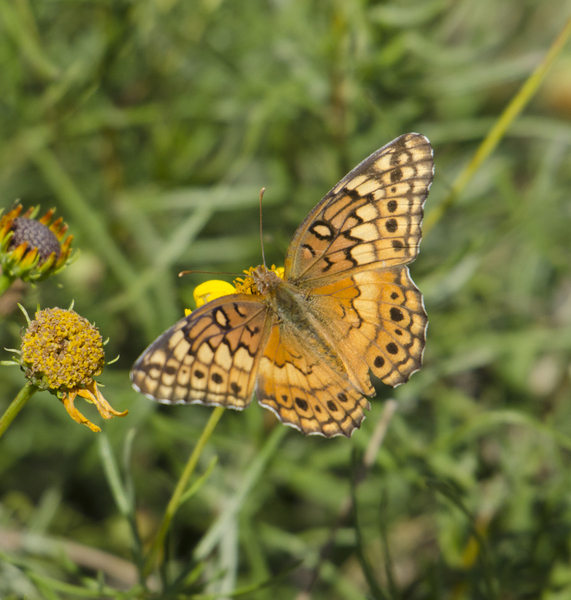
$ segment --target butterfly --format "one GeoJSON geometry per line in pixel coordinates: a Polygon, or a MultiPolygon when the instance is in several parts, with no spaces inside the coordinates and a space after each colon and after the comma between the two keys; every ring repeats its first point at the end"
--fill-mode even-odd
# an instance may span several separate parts
{"type": "Polygon", "coordinates": [[[152,399],[169,404],[197,404],[222,406],[242,410],[250,404],[253,394],[284,423],[306,434],[349,437],[361,424],[370,405],[367,398],[375,395],[370,372],[388,386],[399,386],[421,367],[427,324],[422,295],[413,282],[406,265],[417,257],[420,240],[423,208],[433,177],[433,152],[427,137],[411,132],[397,138],[362,161],[319,202],[294,233],[285,258],[283,279],[262,264],[251,271],[249,284],[254,293],[236,293],[212,300],[176,323],[149,346],[132,367],[131,378],[134,388],[152,399]]]}

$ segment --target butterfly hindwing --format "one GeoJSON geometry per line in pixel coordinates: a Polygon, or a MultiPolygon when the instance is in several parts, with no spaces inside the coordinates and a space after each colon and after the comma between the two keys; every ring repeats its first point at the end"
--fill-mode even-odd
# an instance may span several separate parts
{"type": "Polygon", "coordinates": [[[297,230],[289,247],[285,263],[286,277],[303,288],[313,286],[312,280],[337,277],[348,271],[390,267],[409,263],[418,255],[424,204],[433,176],[432,147],[424,136],[412,133],[399,137],[364,160],[331,190],[311,212],[297,230]]]}
{"type": "Polygon", "coordinates": [[[283,423],[293,426],[306,434],[319,434],[328,437],[339,435],[350,436],[355,429],[359,427],[365,416],[364,409],[370,409],[368,400],[339,373],[335,373],[322,358],[316,356],[304,346],[303,341],[287,328],[280,328],[276,322],[272,327],[260,362],[256,392],[260,404],[272,410],[283,423]]]}
{"type": "Polygon", "coordinates": [[[407,381],[412,374],[420,369],[425,343],[427,320],[421,294],[412,281],[407,266],[402,266],[384,270],[360,272],[312,290],[312,309],[322,321],[327,319],[329,331],[345,363],[349,378],[356,379],[364,389],[369,384],[369,369],[385,384],[394,387],[407,381]]]}
{"type": "Polygon", "coordinates": [[[243,409],[251,403],[258,363],[267,333],[267,307],[260,296],[242,294],[223,297],[208,303],[177,323],[157,339],[143,354],[134,365],[131,374],[132,383],[139,391],[156,400],[167,403],[197,403],[243,409]]]}

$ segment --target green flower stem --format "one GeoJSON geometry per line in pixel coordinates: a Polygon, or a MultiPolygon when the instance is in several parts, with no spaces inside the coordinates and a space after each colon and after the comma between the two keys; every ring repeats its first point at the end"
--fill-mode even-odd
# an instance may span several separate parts
{"type": "Polygon", "coordinates": [[[0,438],[26,403],[39,389],[38,387],[29,382],[28,381],[7,409],[0,420],[0,438]]]}
{"type": "Polygon", "coordinates": [[[0,274],[0,296],[4,294],[10,287],[12,284],[14,280],[15,279],[6,274],[0,274]]]}
{"type": "Polygon", "coordinates": [[[203,431],[191,455],[179,480],[167,507],[160,529],[147,556],[142,575],[145,581],[152,570],[156,561],[157,556],[161,548],[173,518],[180,505],[182,497],[188,486],[189,479],[193,473],[199,458],[215,427],[224,412],[224,407],[218,407],[213,410],[210,418],[203,431]]]}

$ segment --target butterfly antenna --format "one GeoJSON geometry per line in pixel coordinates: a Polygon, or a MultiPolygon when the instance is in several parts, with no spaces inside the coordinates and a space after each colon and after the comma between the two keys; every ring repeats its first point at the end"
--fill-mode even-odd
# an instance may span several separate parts
{"type": "Polygon", "coordinates": [[[266,268],[266,263],[265,256],[263,238],[262,213],[262,202],[263,196],[265,192],[265,188],[262,188],[260,192],[259,202],[260,220],[260,235],[262,255],[263,263],[266,268]]]}
{"type": "Polygon", "coordinates": [[[200,274],[221,275],[228,275],[236,277],[244,275],[242,274],[244,273],[222,272],[205,271],[197,270],[187,270],[179,272],[178,276],[181,277],[185,276],[189,274],[200,274]]]}

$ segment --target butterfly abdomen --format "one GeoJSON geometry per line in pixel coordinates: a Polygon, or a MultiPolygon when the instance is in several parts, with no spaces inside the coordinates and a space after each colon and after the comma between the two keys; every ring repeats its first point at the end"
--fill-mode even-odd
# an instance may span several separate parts
{"type": "Polygon", "coordinates": [[[344,364],[336,350],[334,344],[326,335],[327,330],[321,320],[317,318],[315,312],[312,308],[312,299],[305,295],[297,288],[287,282],[281,282],[272,292],[272,308],[276,312],[280,329],[289,328],[294,337],[308,346],[314,355],[318,356],[328,364],[336,373],[345,374],[346,370],[344,364]]]}

